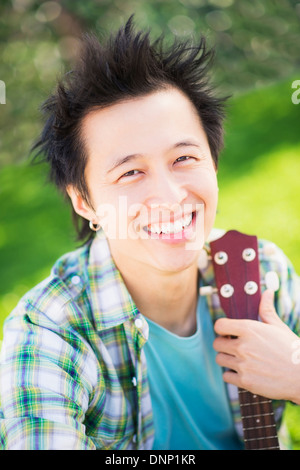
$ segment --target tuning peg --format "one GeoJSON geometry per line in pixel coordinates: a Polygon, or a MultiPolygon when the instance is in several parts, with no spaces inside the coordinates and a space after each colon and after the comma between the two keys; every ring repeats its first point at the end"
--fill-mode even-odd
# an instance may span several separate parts
{"type": "MultiPolygon", "coordinates": [[[[278,290],[280,285],[279,278],[276,272],[272,271],[268,271],[265,276],[265,280],[261,282],[261,285],[264,285],[267,289],[271,289],[275,292],[278,290]]],[[[199,291],[200,295],[204,296],[208,296],[218,292],[218,289],[215,287],[208,285],[209,286],[204,286],[200,287],[199,291]]],[[[248,282],[246,285],[249,284],[248,282]]],[[[257,291],[253,292],[254,293],[257,291]]],[[[246,292],[249,293],[251,292],[246,292]]]]}
{"type": "Polygon", "coordinates": [[[198,268],[201,270],[206,269],[208,265],[209,261],[210,259],[211,261],[211,257],[204,248],[200,252],[198,260],[198,268]]]}
{"type": "MultiPolygon", "coordinates": [[[[198,266],[200,270],[206,269],[210,260],[212,260],[211,256],[204,248],[200,252],[198,260],[198,266]]],[[[264,244],[264,246],[258,250],[259,254],[267,257],[276,254],[276,245],[271,242],[264,244]]],[[[243,259],[246,261],[252,261],[255,257],[255,250],[247,248],[243,252],[243,259]]],[[[227,255],[223,252],[215,254],[219,256],[216,260],[217,264],[222,264],[227,261],[227,255]]]]}
{"type": "Polygon", "coordinates": [[[279,282],[279,278],[276,272],[272,271],[270,271],[265,274],[265,280],[263,283],[263,285],[265,285],[267,289],[272,289],[275,293],[279,288],[280,283],[279,282]]]}
{"type": "Polygon", "coordinates": [[[209,286],[204,286],[200,287],[199,291],[200,295],[204,296],[208,296],[213,294],[219,291],[218,290],[216,287],[211,286],[207,285],[209,286]]]}
{"type": "Polygon", "coordinates": [[[270,242],[267,242],[263,247],[259,249],[259,253],[264,255],[267,256],[271,256],[275,254],[276,252],[276,245],[274,243],[270,242]]]}

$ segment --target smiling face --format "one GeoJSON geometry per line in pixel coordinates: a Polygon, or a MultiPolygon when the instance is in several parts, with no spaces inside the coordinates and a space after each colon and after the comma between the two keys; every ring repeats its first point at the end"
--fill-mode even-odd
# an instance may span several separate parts
{"type": "Polygon", "coordinates": [[[108,239],[113,257],[117,265],[127,262],[133,266],[157,269],[161,271],[178,271],[197,263],[198,254],[213,226],[216,212],[218,191],[216,173],[206,136],[196,111],[190,100],[181,92],[174,88],[169,88],[140,97],[127,100],[104,109],[93,111],[85,117],[82,127],[82,133],[88,157],[85,175],[94,212],[71,187],[68,191],[76,212],[87,219],[100,223],[108,239]]]}

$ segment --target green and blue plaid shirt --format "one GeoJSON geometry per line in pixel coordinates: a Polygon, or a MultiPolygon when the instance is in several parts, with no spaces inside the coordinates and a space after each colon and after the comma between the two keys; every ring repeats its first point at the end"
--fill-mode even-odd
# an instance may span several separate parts
{"type": "MultiPolygon", "coordinates": [[[[83,247],[60,258],[54,266],[49,277],[25,295],[6,321],[1,356],[1,372],[0,449],[151,449],[154,434],[151,403],[147,378],[147,368],[143,347],[148,337],[148,323],[137,309],[112,259],[107,241],[103,235],[98,235],[94,240],[83,247]]],[[[261,256],[261,274],[269,270],[275,270],[280,276],[280,287],[276,301],[277,312],[295,333],[300,331],[300,295],[299,280],[283,253],[278,248],[272,257],[261,256]]],[[[238,433],[242,437],[242,431],[236,387],[227,385],[231,406],[238,433]]],[[[213,321],[223,315],[216,293],[208,299],[213,321]]],[[[211,262],[201,273],[204,285],[213,285],[214,280],[211,262]]],[[[281,407],[277,407],[277,415],[279,419],[281,407]]]]}

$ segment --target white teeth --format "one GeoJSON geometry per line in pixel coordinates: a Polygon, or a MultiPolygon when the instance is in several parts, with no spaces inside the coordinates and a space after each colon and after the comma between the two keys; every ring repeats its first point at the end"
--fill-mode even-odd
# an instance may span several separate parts
{"type": "Polygon", "coordinates": [[[189,214],[181,219],[177,220],[173,223],[164,223],[160,224],[156,223],[151,225],[147,227],[147,230],[151,232],[152,233],[159,234],[161,233],[166,234],[173,233],[177,233],[181,232],[184,228],[191,224],[192,220],[192,214],[189,214]]]}

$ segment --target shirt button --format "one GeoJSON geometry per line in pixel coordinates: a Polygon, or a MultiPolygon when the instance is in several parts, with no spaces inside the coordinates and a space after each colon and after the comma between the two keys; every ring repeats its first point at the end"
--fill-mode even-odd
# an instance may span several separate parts
{"type": "Polygon", "coordinates": [[[137,381],[136,377],[133,377],[132,379],[132,383],[135,388],[137,385],[137,381]]]}
{"type": "Polygon", "coordinates": [[[72,282],[74,285],[78,285],[81,281],[81,279],[78,275],[74,275],[72,278],[72,282]]]}
{"type": "Polygon", "coordinates": [[[138,317],[135,321],[135,325],[138,329],[142,328],[143,324],[143,321],[139,318],[138,317]]]}

